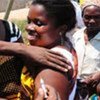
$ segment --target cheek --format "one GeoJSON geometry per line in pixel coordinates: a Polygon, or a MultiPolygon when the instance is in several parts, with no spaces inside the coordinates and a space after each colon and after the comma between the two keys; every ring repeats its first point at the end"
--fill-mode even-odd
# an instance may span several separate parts
{"type": "Polygon", "coordinates": [[[40,32],[42,34],[47,34],[48,33],[50,29],[47,27],[42,26],[42,27],[39,28],[38,32],[40,32]]]}
{"type": "Polygon", "coordinates": [[[98,26],[100,26],[100,20],[97,21],[98,26]]]}
{"type": "Polygon", "coordinates": [[[85,25],[88,26],[86,25],[90,22],[88,20],[84,19],[83,20],[85,25]]]}
{"type": "Polygon", "coordinates": [[[46,34],[48,30],[47,27],[42,26],[40,27],[35,27],[36,32],[41,35],[42,34],[46,34]]]}

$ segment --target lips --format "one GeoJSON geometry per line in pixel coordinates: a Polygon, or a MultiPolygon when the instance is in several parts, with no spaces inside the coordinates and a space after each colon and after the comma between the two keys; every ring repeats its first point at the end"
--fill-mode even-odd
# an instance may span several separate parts
{"type": "Polygon", "coordinates": [[[38,33],[34,33],[30,32],[28,34],[28,38],[27,36],[28,40],[32,40],[35,41],[40,37],[38,33]]]}

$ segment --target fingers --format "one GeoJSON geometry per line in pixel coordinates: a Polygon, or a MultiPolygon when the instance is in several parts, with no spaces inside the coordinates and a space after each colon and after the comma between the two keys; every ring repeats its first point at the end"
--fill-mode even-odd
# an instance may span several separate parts
{"type": "Polygon", "coordinates": [[[99,94],[100,96],[100,82],[99,82],[96,88],[97,94],[99,94]]]}
{"type": "Polygon", "coordinates": [[[48,66],[50,66],[50,67],[63,72],[68,72],[68,69],[67,68],[63,68],[62,66],[50,61],[48,62],[48,66]]]}
{"type": "MultiPolygon", "coordinates": [[[[48,91],[48,98],[47,96],[46,100],[61,100],[59,94],[57,92],[52,86],[46,85],[46,87],[48,91]]],[[[44,100],[45,94],[42,88],[40,88],[38,92],[37,97],[33,100],[44,100]]]]}
{"type": "Polygon", "coordinates": [[[44,93],[42,89],[40,88],[38,91],[37,98],[36,96],[35,100],[44,100],[44,93]]]}
{"type": "Polygon", "coordinates": [[[46,87],[48,91],[48,96],[47,100],[60,100],[60,97],[57,92],[54,88],[48,85],[46,85],[46,87]]]}
{"type": "Polygon", "coordinates": [[[99,85],[99,80],[93,80],[93,83],[92,81],[91,86],[95,88],[97,85],[98,83],[99,85]]]}
{"type": "MultiPolygon", "coordinates": [[[[49,54],[48,52],[48,55],[53,58],[58,59],[61,61],[66,62],[66,60],[68,64],[70,62],[61,54],[60,53],[48,50],[49,54]]],[[[51,58],[51,60],[52,60],[52,59],[51,58]]]]}
{"type": "Polygon", "coordinates": [[[72,69],[72,65],[71,64],[67,59],[68,58],[66,58],[60,54],[56,53],[52,52],[54,53],[49,53],[47,57],[47,59],[49,66],[53,66],[52,67],[65,72],[68,70],[72,69]],[[58,55],[55,55],[56,54],[58,55]]]}

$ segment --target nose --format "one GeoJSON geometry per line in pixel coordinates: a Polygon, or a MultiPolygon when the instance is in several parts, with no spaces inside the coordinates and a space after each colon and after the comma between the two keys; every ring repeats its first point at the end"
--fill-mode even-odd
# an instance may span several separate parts
{"type": "Polygon", "coordinates": [[[95,21],[92,17],[89,21],[89,23],[95,23],[95,21]]]}
{"type": "Polygon", "coordinates": [[[26,31],[28,32],[32,31],[30,32],[35,32],[35,26],[31,23],[26,26],[26,31]]]}

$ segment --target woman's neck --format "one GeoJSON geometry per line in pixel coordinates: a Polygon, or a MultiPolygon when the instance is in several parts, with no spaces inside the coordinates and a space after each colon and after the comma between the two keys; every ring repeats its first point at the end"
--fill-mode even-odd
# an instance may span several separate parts
{"type": "Polygon", "coordinates": [[[63,44],[62,43],[62,42],[61,38],[60,38],[56,40],[52,43],[47,46],[44,46],[49,49],[59,45],[65,45],[63,44]]]}

